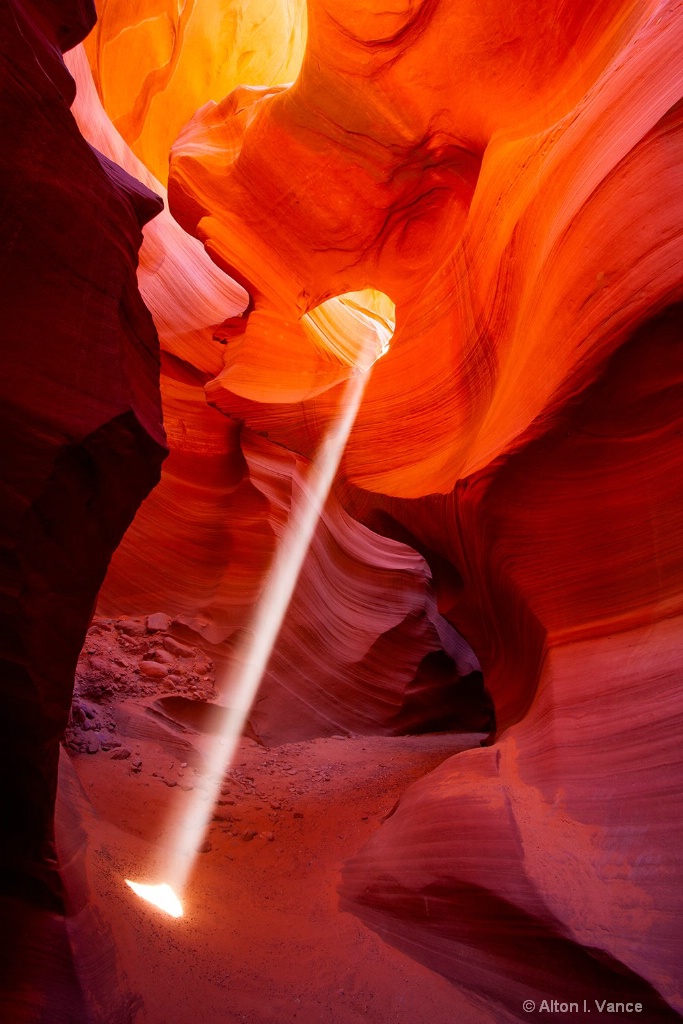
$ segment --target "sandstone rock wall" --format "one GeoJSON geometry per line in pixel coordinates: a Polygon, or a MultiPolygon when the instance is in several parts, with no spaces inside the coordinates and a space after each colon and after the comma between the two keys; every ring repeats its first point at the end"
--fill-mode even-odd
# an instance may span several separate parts
{"type": "Polygon", "coordinates": [[[158,343],[152,320],[140,297],[135,276],[142,225],[161,210],[161,200],[84,141],[69,110],[76,90],[62,60],[62,50],[76,45],[92,27],[95,13],[90,4],[11,3],[1,15],[2,95],[0,175],[3,200],[1,317],[3,330],[2,419],[2,712],[0,728],[2,847],[0,872],[4,889],[46,902],[58,886],[48,870],[59,742],[69,714],[76,662],[110,557],[141,502],[158,479],[165,448],[158,389],[159,366],[158,343]]]}
{"type": "MultiPolygon", "coordinates": [[[[310,0],[308,47],[293,86],[272,69],[244,89],[230,69],[230,95],[197,94],[172,148],[168,193],[173,214],[239,286],[231,285],[166,219],[143,258],[141,280],[162,333],[165,418],[172,451],[167,474],[116,556],[100,607],[110,613],[168,612],[211,646],[223,644],[243,627],[263,583],[297,472],[311,459],[338,411],[349,362],[303,329],[301,317],[332,297],[365,288],[381,289],[397,306],[391,350],[375,367],[256,718],[264,733],[386,727],[410,720],[410,686],[422,689],[422,723],[447,689],[437,675],[421,688],[420,673],[441,650],[483,670],[499,730],[492,746],[458,755],[407,792],[395,813],[345,870],[342,903],[414,957],[515,1013],[526,996],[589,999],[625,991],[644,1003],[651,1021],[668,1021],[683,1011],[680,970],[680,645],[682,592],[681,393],[683,25],[676,0],[612,0],[599,4],[425,0],[418,4],[310,0]]],[[[46,335],[71,321],[61,312],[70,294],[49,263],[52,251],[95,255],[73,269],[79,281],[108,262],[47,197],[46,244],[13,263],[12,300],[22,301],[18,270],[40,267],[47,300],[25,299],[14,322],[33,331],[41,419],[12,486],[55,477],[61,499],[41,484],[22,527],[32,615],[52,623],[52,592],[69,615],[71,567],[44,578],[52,536],[67,553],[55,509],[69,508],[77,524],[107,423],[146,429],[154,456],[160,452],[149,388],[155,371],[145,350],[126,349],[127,378],[114,377],[97,417],[80,397],[93,348],[81,346],[69,375],[75,398],[62,403],[54,384],[66,367],[46,335]],[[41,410],[59,410],[65,444],[41,410]]],[[[161,112],[202,59],[168,6],[158,18],[111,3],[89,55],[103,109],[92,91],[78,119],[122,155],[131,147],[163,178],[171,134],[161,112]],[[140,102],[126,93],[125,30],[166,54],[157,71],[143,63],[140,102]]],[[[34,131],[16,132],[46,110],[29,95],[9,128],[30,150],[22,165],[40,171],[34,131]]],[[[129,281],[117,262],[105,279],[126,302],[126,323],[145,334],[129,281]]],[[[97,334],[98,299],[81,303],[78,338],[97,334]]],[[[65,102],[57,98],[40,137],[54,141],[65,102]]],[[[138,190],[120,203],[148,215],[150,201],[138,190]]],[[[79,183],[88,182],[94,158],[82,156],[79,183]]],[[[106,500],[94,521],[104,523],[117,501],[106,500]]],[[[45,648],[52,664],[65,630],[45,648]]],[[[107,202],[96,237],[107,237],[107,202]]],[[[16,238],[34,222],[21,215],[16,238]]],[[[11,181],[18,197],[30,178],[11,181]]]]}
{"type": "MultiPolygon", "coordinates": [[[[169,194],[173,211],[224,268],[239,267],[259,309],[288,321],[333,294],[373,284],[396,301],[397,327],[390,352],[375,368],[344,460],[343,504],[356,519],[412,544],[431,564],[440,611],[466,638],[480,659],[500,728],[494,748],[462,754],[407,795],[394,816],[346,871],[343,897],[383,934],[460,983],[494,994],[504,973],[510,1010],[523,992],[553,992],[560,963],[566,965],[566,987],[639,991],[655,1020],[683,1009],[673,880],[681,871],[677,805],[682,763],[675,742],[681,714],[674,652],[680,633],[682,563],[680,421],[682,87],[680,11],[675,3],[592,5],[508,5],[504,12],[466,3],[405,5],[389,14],[377,4],[335,7],[311,3],[309,42],[301,73],[291,90],[232,96],[197,112],[172,150],[169,194]],[[483,952],[480,975],[471,976],[473,951],[483,952]]],[[[339,391],[329,390],[297,407],[268,403],[257,382],[230,390],[241,360],[256,361],[247,326],[241,347],[207,390],[213,404],[296,451],[311,453],[334,415],[339,391]]]]}

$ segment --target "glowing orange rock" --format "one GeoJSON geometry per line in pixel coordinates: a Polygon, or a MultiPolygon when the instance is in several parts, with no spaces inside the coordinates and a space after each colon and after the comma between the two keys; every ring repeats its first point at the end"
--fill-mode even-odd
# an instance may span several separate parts
{"type": "MultiPolygon", "coordinates": [[[[220,645],[249,623],[251,611],[266,578],[296,461],[282,448],[272,445],[267,476],[251,466],[249,453],[257,440],[207,405],[202,384],[220,368],[221,350],[213,337],[228,338],[226,365],[211,387],[231,403],[241,394],[286,404],[322,392],[347,378],[360,359],[357,329],[369,316],[384,326],[393,315],[392,303],[378,294],[334,300],[294,323],[266,310],[240,319],[247,298],[243,290],[218,270],[198,246],[164,212],[147,232],[141,254],[140,287],[158,323],[163,356],[161,382],[166,430],[171,453],[161,480],[115,555],[98,605],[102,613],[145,613],[161,606],[213,645],[220,645]],[[282,505],[272,499],[272,472],[284,485],[282,505]],[[287,365],[280,363],[284,344],[288,353],[287,365]],[[223,329],[210,326],[226,320],[223,329]]],[[[333,530],[324,532],[305,571],[281,642],[287,657],[277,656],[252,723],[259,733],[274,740],[351,728],[390,731],[457,721],[457,680],[478,671],[476,658],[435,611],[424,560],[409,555],[400,588],[395,581],[395,547],[351,521],[342,530],[356,534],[355,582],[343,558],[338,566],[340,522],[338,512],[333,530]],[[331,610],[318,628],[324,648],[339,651],[339,664],[322,657],[305,639],[311,634],[310,593],[316,593],[316,606],[331,610]],[[364,656],[357,653],[358,621],[365,615],[359,604],[374,592],[375,613],[367,618],[364,656]],[[325,589],[349,596],[347,609],[319,599],[325,589]],[[391,673],[382,670],[383,653],[392,644],[396,663],[391,673]],[[319,575],[319,560],[326,562],[325,577],[319,575]],[[445,641],[448,652],[434,659],[445,641]]],[[[68,58],[79,88],[75,113],[81,127],[92,141],[163,193],[163,189],[140,164],[111,125],[98,100],[81,49],[68,58]]],[[[485,710],[476,721],[486,727],[489,718],[485,710]]],[[[215,653],[225,659],[231,649],[215,653]]]]}
{"type": "MultiPolygon", "coordinates": [[[[228,270],[237,267],[259,307],[275,307],[293,320],[327,296],[372,284],[389,294],[402,311],[391,358],[377,368],[349,453],[347,467],[362,486],[406,497],[451,489],[454,482],[502,453],[565,389],[580,386],[619,340],[616,323],[599,333],[611,302],[621,311],[625,331],[673,293],[677,278],[660,225],[655,188],[627,208],[586,252],[586,240],[596,234],[613,202],[619,203],[623,173],[658,175],[664,187],[677,158],[661,146],[652,161],[629,155],[637,144],[652,149],[646,137],[676,98],[676,85],[664,69],[677,50],[675,36],[650,24],[630,43],[634,23],[622,14],[601,35],[588,19],[583,28],[582,82],[590,87],[575,111],[563,91],[564,109],[557,110],[556,93],[526,76],[509,108],[506,120],[495,39],[486,40],[497,91],[470,98],[468,109],[494,108],[500,121],[489,126],[485,163],[478,179],[482,134],[457,106],[440,112],[435,125],[431,106],[410,119],[420,91],[400,102],[412,79],[407,69],[418,61],[444,75],[429,47],[439,19],[425,36],[416,32],[415,46],[388,63],[364,89],[364,104],[352,103],[352,78],[337,40],[313,33],[301,75],[292,90],[261,96],[238,91],[220,104],[202,109],[180,135],[173,152],[169,200],[182,223],[204,240],[211,255],[228,270]],[[620,250],[638,222],[638,243],[657,261],[652,245],[660,247],[662,266],[652,290],[645,293],[617,267],[620,250]],[[323,40],[340,65],[327,83],[312,73],[323,40]],[[632,59],[615,65],[598,85],[586,78],[608,64],[618,40],[632,59]],[[617,108],[628,127],[616,146],[601,129],[617,108]],[[379,80],[405,114],[388,117],[379,80]],[[340,97],[346,87],[348,103],[321,110],[322,97],[340,97]],[[451,428],[432,444],[433,422],[444,419],[451,428]],[[627,86],[648,77],[648,96],[627,86]],[[457,244],[477,182],[477,190],[461,244],[457,244]],[[592,341],[574,370],[583,337],[592,341]],[[454,150],[444,147],[443,137],[458,140],[454,150]],[[533,114],[533,135],[522,131],[533,114]],[[590,154],[591,172],[579,174],[590,154]],[[375,466],[367,452],[382,453],[375,466]],[[405,142],[408,130],[420,145],[405,142]],[[267,208],[278,209],[270,223],[267,208]]],[[[541,61],[547,70],[558,57],[545,39],[541,61]]],[[[437,81],[428,96],[451,93],[445,82],[437,81]]],[[[546,29],[559,45],[551,6],[546,29]]],[[[479,29],[483,40],[487,22],[482,12],[479,29]]],[[[459,55],[460,36],[448,68],[459,55]]],[[[543,38],[543,19],[534,35],[543,38]]]]}
{"type": "MultiPolygon", "coordinates": [[[[148,611],[161,605],[178,615],[184,615],[195,626],[199,610],[211,604],[220,610],[221,621],[228,624],[216,638],[221,640],[242,621],[256,594],[260,572],[265,568],[270,551],[269,528],[258,521],[262,505],[252,488],[247,487],[244,499],[238,497],[243,528],[238,527],[234,512],[228,524],[227,507],[244,474],[244,462],[239,449],[239,428],[207,407],[202,383],[221,369],[221,350],[214,340],[212,325],[242,312],[249,298],[242,288],[217,269],[196,242],[164,211],[147,229],[141,253],[139,276],[141,290],[156,320],[162,348],[161,384],[166,431],[171,454],[159,485],[138,515],[135,526],[115,555],[101,599],[102,610],[148,611]],[[235,557],[245,558],[250,568],[240,574],[235,557]],[[230,566],[230,583],[225,586],[228,562],[230,566]]],[[[73,111],[84,134],[101,149],[164,195],[164,189],[132,153],[111,123],[97,98],[83,50],[79,48],[66,58],[79,88],[73,111]]]]}
{"type": "Polygon", "coordinates": [[[170,146],[185,121],[210,98],[224,95],[238,85],[291,83],[298,72],[306,37],[305,0],[282,4],[274,0],[252,0],[218,5],[212,0],[200,0],[180,6],[168,0],[131,4],[126,0],[98,0],[98,22],[86,45],[98,90],[113,124],[134,152],[162,182],[166,181],[170,146]]]}
{"type": "MultiPolygon", "coordinates": [[[[122,3],[89,50],[104,104],[131,144],[161,175],[174,129],[169,195],[175,217],[252,297],[248,315],[206,310],[193,321],[171,302],[166,322],[166,417],[173,451],[167,475],[116,558],[103,601],[146,612],[163,605],[214,642],[243,626],[263,580],[297,467],[312,456],[334,416],[353,361],[334,341],[341,318],[321,338],[311,326],[321,302],[372,286],[396,303],[396,331],[390,351],[374,369],[333,498],[303,577],[256,715],[265,736],[295,727],[293,710],[306,703],[306,735],[327,719],[345,728],[406,720],[406,683],[446,641],[442,616],[472,644],[495,703],[500,735],[494,748],[462,754],[415,788],[346,874],[343,898],[383,934],[449,977],[499,1000],[502,987],[512,1014],[530,993],[572,999],[574,986],[600,998],[629,985],[656,1022],[683,1008],[675,932],[680,905],[669,879],[680,876],[680,757],[674,727],[682,711],[673,680],[683,601],[678,340],[681,329],[681,60],[683,31],[676,3],[437,2],[386,4],[311,0],[308,51],[293,87],[269,72],[215,102],[207,83],[178,102],[202,49],[181,41],[171,55],[166,7],[131,15],[122,3]],[[131,92],[121,51],[130,16],[131,33],[155,41],[131,92]],[[380,696],[371,692],[381,659],[385,664],[380,696]],[[213,349],[211,324],[227,350],[213,349]]],[[[156,254],[167,259],[178,241],[168,237],[156,254]]]]}
{"type": "MultiPolygon", "coordinates": [[[[381,932],[460,982],[469,982],[472,943],[489,957],[474,983],[494,995],[506,962],[517,960],[527,992],[547,993],[564,965],[563,995],[575,984],[619,992],[621,964],[655,1020],[670,1020],[683,1005],[674,933],[676,914],[668,879],[680,872],[681,837],[666,824],[680,819],[680,759],[668,722],[682,713],[671,673],[683,602],[679,385],[672,339],[680,335],[683,251],[681,205],[681,24],[675,3],[539,6],[426,3],[395,8],[311,3],[309,45],[300,76],[291,90],[259,95],[239,92],[198,112],[174,144],[169,191],[172,208],[222,267],[239,269],[261,315],[293,321],[331,295],[373,284],[397,303],[397,329],[390,353],[375,370],[344,462],[346,507],[369,525],[405,535],[431,562],[441,609],[479,654],[503,732],[495,750],[466,754],[423,785],[347,873],[346,895],[381,932]],[[472,920],[482,902],[488,919],[473,931],[472,920]],[[648,712],[631,695],[639,679],[648,712]],[[652,854],[657,866],[641,865],[637,849],[652,854]],[[521,929],[527,947],[512,950],[521,929]],[[638,749],[638,774],[627,766],[638,749]]],[[[231,394],[227,372],[207,388],[213,403],[297,452],[312,453],[334,412],[339,391],[327,390],[298,408],[272,402],[272,359],[258,391],[258,361],[253,358],[249,393],[231,394]]],[[[521,1005],[521,990],[509,988],[510,1008],[521,1005]]]]}

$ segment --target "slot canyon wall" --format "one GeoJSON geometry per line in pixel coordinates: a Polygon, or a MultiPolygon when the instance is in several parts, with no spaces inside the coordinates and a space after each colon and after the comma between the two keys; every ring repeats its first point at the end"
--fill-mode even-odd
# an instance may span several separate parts
{"type": "Polygon", "coordinates": [[[3,893],[41,907],[62,908],[50,840],[58,747],[68,716],[76,662],[94,606],[106,617],[167,613],[177,634],[229,666],[261,590],[293,498],[338,409],[369,309],[353,321],[338,297],[374,288],[396,303],[396,330],[388,353],[377,362],[249,726],[268,744],[318,736],[494,725],[485,701],[471,699],[481,672],[496,720],[487,745],[456,755],[406,791],[392,814],[343,870],[340,901],[384,939],[508,1014],[530,993],[570,999],[582,987],[616,996],[624,987],[648,1004],[651,1022],[681,1019],[681,748],[683,281],[683,21],[677,0],[510,1],[335,2],[165,2],[10,0],[3,17],[3,432],[3,893]]]}
{"type": "Polygon", "coordinates": [[[2,889],[45,897],[57,884],[48,868],[59,744],[68,718],[76,663],[109,560],[141,502],[158,481],[166,449],[159,392],[159,355],[155,328],[137,288],[136,270],[143,225],[162,209],[161,199],[84,141],[69,111],[76,88],[62,61],[62,51],[76,45],[93,27],[96,12],[90,3],[8,4],[2,15],[2,294],[3,358],[2,391],[2,734],[0,739],[2,810],[2,889]]]}

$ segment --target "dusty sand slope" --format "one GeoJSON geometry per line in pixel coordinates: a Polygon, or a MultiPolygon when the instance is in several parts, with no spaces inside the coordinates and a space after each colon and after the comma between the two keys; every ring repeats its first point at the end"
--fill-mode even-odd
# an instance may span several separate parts
{"type": "Polygon", "coordinates": [[[113,704],[119,739],[131,756],[120,759],[120,749],[94,754],[74,752],[62,763],[60,838],[68,858],[75,913],[70,926],[82,981],[98,1022],[121,1024],[126,1019],[153,1024],[312,1022],[340,1024],[371,1020],[380,1024],[497,1024],[512,1018],[489,1008],[384,943],[351,915],[339,912],[337,890],[342,862],[362,846],[407,786],[453,753],[478,742],[477,736],[368,737],[323,739],[266,750],[247,738],[242,741],[208,836],[210,850],[200,855],[185,897],[185,917],[176,921],[137,899],[122,880],[160,881],[153,873],[171,838],[172,814],[202,786],[200,766],[207,735],[178,731],[146,710],[150,697],[113,704]]]}

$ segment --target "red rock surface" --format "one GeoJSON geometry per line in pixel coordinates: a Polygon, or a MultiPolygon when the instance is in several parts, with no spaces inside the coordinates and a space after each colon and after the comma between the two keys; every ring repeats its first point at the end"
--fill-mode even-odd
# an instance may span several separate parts
{"type": "MultiPolygon", "coordinates": [[[[253,734],[272,742],[341,733],[389,733],[463,721],[467,691],[461,679],[481,666],[498,723],[492,745],[460,752],[414,784],[363,849],[346,849],[341,902],[399,950],[471,995],[484,1014],[457,1002],[473,1019],[524,1020],[523,1000],[588,1000],[570,1019],[596,1020],[596,999],[641,1000],[648,1022],[681,1019],[680,654],[683,577],[681,394],[683,24],[678,0],[545,3],[426,0],[419,4],[310,0],[302,66],[300,5],[284,5],[257,37],[240,5],[212,6],[108,2],[88,47],[70,63],[79,84],[78,122],[87,138],[149,185],[168,174],[171,217],[159,218],[142,249],[140,283],[161,335],[164,415],[171,453],[162,479],[116,554],[98,606],[104,618],[163,616],[156,628],[174,643],[205,650],[222,676],[264,586],[294,491],[337,412],[358,351],[358,329],[338,295],[379,288],[396,306],[396,329],[389,352],[374,367],[347,450],[251,718],[253,734]],[[221,65],[214,39],[231,41],[231,58],[221,65]]],[[[114,704],[138,687],[121,721],[154,747],[161,727],[198,730],[202,718],[182,671],[169,672],[162,649],[180,665],[183,655],[148,639],[146,625],[125,656],[104,645],[100,670],[109,681],[120,657],[114,704]]],[[[70,732],[79,769],[88,781],[88,733],[115,734],[119,718],[85,697],[70,732]]],[[[54,367],[41,349],[36,394],[51,408],[54,367]]],[[[149,365],[130,371],[142,409],[151,394],[149,365]]],[[[291,1019],[300,1008],[288,988],[277,1014],[291,1019]]],[[[106,796],[102,820],[124,813],[125,802],[106,796]]],[[[343,1024],[369,1012],[366,1006],[339,1012],[343,1024]]],[[[50,299],[50,324],[65,299],[64,289],[50,299]]],[[[303,763],[314,764],[319,746],[303,744],[303,763]]],[[[215,1018],[226,1010],[213,991],[206,993],[215,1018]]],[[[276,960],[277,993],[291,964],[276,960]]],[[[204,891],[224,891],[218,868],[204,891]]],[[[112,771],[140,773],[111,757],[112,771]]],[[[84,394],[104,394],[86,375],[84,394]]],[[[111,942],[126,948],[126,923],[111,942]]],[[[236,1013],[261,1013],[247,998],[236,1013]]],[[[311,1002],[302,1019],[318,1020],[311,1002]]]]}
{"type": "MultiPolygon", "coordinates": [[[[306,462],[208,407],[203,385],[221,366],[222,354],[215,337],[228,336],[228,382],[241,393],[263,382],[278,403],[287,395],[280,348],[263,349],[268,336],[259,333],[250,374],[229,358],[235,343],[229,327],[217,330],[216,323],[240,316],[249,296],[219,270],[165,212],[148,227],[141,253],[140,286],[159,327],[162,354],[161,385],[170,455],[157,488],[146,503],[113,560],[98,606],[103,614],[145,614],[162,605],[179,622],[200,635],[224,664],[233,659],[234,640],[249,622],[252,606],[262,589],[281,524],[288,511],[292,477],[306,468],[306,462]],[[233,377],[242,372],[240,386],[233,377]]],[[[435,608],[429,571],[421,557],[344,516],[333,504],[306,566],[251,725],[271,741],[350,730],[390,732],[451,723],[482,728],[491,722],[474,687],[458,713],[458,695],[449,693],[460,678],[478,671],[477,659],[435,608]],[[394,664],[390,674],[385,670],[389,650],[394,664]],[[364,622],[359,630],[358,607],[364,606],[364,622]],[[325,653],[334,646],[340,662],[325,653]]],[[[164,190],[131,153],[106,116],[94,90],[82,50],[68,58],[80,91],[73,110],[86,137],[159,192],[164,190]]],[[[302,394],[324,390],[349,375],[349,354],[331,358],[310,343],[321,338],[313,321],[288,325],[288,339],[303,352],[306,364],[291,353],[290,387],[302,394]]],[[[249,333],[257,313],[245,317],[249,333]]],[[[339,343],[354,351],[346,335],[339,343]]]]}
{"type": "MultiPolygon", "coordinates": [[[[246,377],[239,364],[258,365],[257,316],[286,324],[330,295],[373,284],[397,302],[398,326],[390,352],[373,374],[344,462],[346,507],[372,527],[413,543],[432,563],[440,609],[466,637],[480,658],[502,732],[495,753],[466,754],[462,798],[448,801],[451,829],[441,836],[442,781],[425,782],[423,832],[407,809],[349,869],[344,891],[351,907],[373,902],[373,924],[461,983],[470,975],[448,942],[468,941],[476,901],[448,906],[448,891],[461,888],[461,823],[476,817],[465,795],[485,785],[498,857],[491,876],[475,866],[465,880],[471,890],[511,904],[508,946],[524,918],[541,943],[563,940],[568,946],[520,981],[536,994],[550,990],[560,957],[577,960],[567,979],[597,991],[618,963],[651,986],[651,1013],[658,996],[681,1008],[670,876],[680,872],[679,844],[663,826],[673,810],[640,794],[661,792],[661,763],[681,765],[668,743],[667,717],[681,714],[667,674],[672,657],[653,623],[674,622],[681,603],[680,381],[674,355],[680,335],[681,223],[680,31],[676,5],[535,8],[512,4],[501,21],[480,7],[425,5],[405,24],[376,9],[331,14],[323,3],[311,5],[309,42],[301,74],[292,89],[234,94],[199,111],[172,148],[170,206],[222,267],[237,268],[257,308],[223,374],[206,389],[213,404],[299,452],[312,453],[340,395],[330,390],[298,407],[272,401],[272,363],[246,377]],[[637,703],[618,714],[614,685],[629,686],[617,651],[630,649],[644,644],[643,684],[660,710],[646,753],[640,743],[639,787],[617,786],[622,821],[599,809],[616,798],[610,776],[630,753],[642,718],[637,703]],[[509,789],[540,807],[526,827],[539,830],[544,813],[560,814],[566,829],[547,839],[550,860],[572,864],[551,884],[551,866],[534,876],[514,809],[504,828],[495,807],[509,789]],[[444,884],[447,923],[426,921],[416,938],[425,876],[444,884]],[[623,836],[634,828],[658,866],[626,872],[631,895],[613,883],[635,852],[623,836]],[[518,744],[527,754],[527,775],[499,781],[477,765],[505,763],[518,744]],[[578,929],[566,891],[578,860],[588,924],[578,929]],[[591,720],[601,736],[588,781],[584,777],[591,720]],[[565,682],[540,706],[551,665],[565,682]],[[497,881],[498,873],[525,880],[511,894],[497,881]],[[579,643],[591,668],[582,671],[571,656],[579,643]],[[354,103],[360,66],[373,72],[354,103]],[[445,36],[449,39],[448,62],[435,58],[445,36]],[[583,727],[576,733],[565,721],[579,715],[583,727]],[[591,844],[579,841],[584,828],[595,829],[591,844]],[[265,210],[279,211],[263,232],[265,210]],[[414,87],[420,68],[430,86],[414,87]],[[445,108],[434,98],[457,95],[445,108]],[[523,887],[540,894],[529,903],[523,887]]],[[[467,860],[478,864],[487,848],[468,836],[467,860]]],[[[500,987],[500,961],[490,995],[500,987]]],[[[522,969],[512,956],[507,971],[522,969]]]]}
{"type": "Polygon", "coordinates": [[[132,753],[122,761],[108,754],[79,754],[61,769],[59,805],[60,851],[74,899],[70,929],[77,960],[87,980],[88,1010],[94,1020],[145,1020],[192,1024],[199,1014],[210,1022],[269,1024],[274,1018],[312,1023],[324,1018],[334,1024],[414,1024],[425,1019],[435,1024],[512,1024],[517,1018],[453,987],[447,980],[381,940],[352,915],[339,913],[337,892],[338,866],[373,832],[405,786],[477,737],[436,736],[329,738],[265,749],[243,739],[234,766],[225,779],[208,833],[207,848],[199,857],[186,897],[184,918],[177,922],[139,902],[122,882],[124,872],[143,879],[172,840],[168,821],[207,784],[201,773],[207,738],[196,731],[181,735],[159,719],[143,716],[134,697],[119,720],[119,735],[132,753]]]}
{"type": "MultiPolygon", "coordinates": [[[[12,202],[5,225],[3,307],[5,358],[3,377],[3,450],[5,461],[3,541],[8,619],[4,655],[13,680],[10,690],[17,706],[4,705],[2,755],[29,728],[42,748],[47,745],[54,770],[58,743],[68,711],[73,673],[85,629],[111,554],[145,494],[156,482],[164,448],[158,393],[159,364],[153,323],[137,292],[135,273],[142,224],[161,210],[161,200],[91,148],[80,135],[68,110],[75,91],[56,45],[40,31],[18,4],[4,17],[3,38],[6,84],[4,129],[12,143],[4,148],[3,187],[12,202]],[[42,727],[36,725],[50,707],[52,711],[42,727]]],[[[93,19],[87,8],[68,30],[70,45],[87,32],[93,19]]],[[[49,804],[48,792],[37,795],[49,804]]]]}
{"type": "Polygon", "coordinates": [[[56,912],[62,900],[51,843],[59,747],[69,713],[77,658],[110,557],[141,501],[157,481],[165,449],[158,390],[159,361],[156,331],[138,292],[135,274],[142,225],[161,210],[160,199],[85,142],[68,111],[76,90],[60,54],[83,39],[95,20],[90,3],[12,3],[0,15],[2,70],[0,185],[3,197],[1,313],[4,357],[0,419],[2,442],[2,713],[0,717],[1,887],[3,902],[3,963],[17,991],[9,998],[3,982],[1,999],[3,1020],[47,1019],[55,999],[64,1014],[80,1012],[63,921],[56,912]]]}

